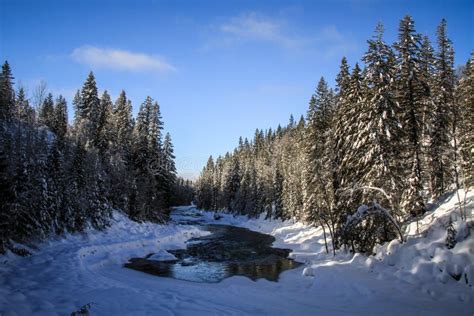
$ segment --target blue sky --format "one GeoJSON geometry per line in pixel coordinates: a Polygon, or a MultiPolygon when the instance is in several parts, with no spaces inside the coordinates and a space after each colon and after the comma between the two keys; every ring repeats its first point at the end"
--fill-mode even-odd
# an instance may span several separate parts
{"type": "Polygon", "coordinates": [[[320,77],[324,76],[332,86],[342,56],[346,55],[351,65],[359,61],[378,21],[384,22],[386,30],[386,42],[395,42],[399,20],[407,13],[415,18],[417,32],[429,35],[434,43],[436,27],[443,16],[448,22],[448,33],[454,44],[457,64],[465,63],[473,49],[474,1],[389,1],[367,0],[337,1],[70,1],[21,1],[0,0],[0,59],[9,61],[17,82],[21,82],[31,93],[40,80],[45,80],[52,94],[63,94],[70,102],[76,89],[80,88],[90,70],[94,71],[100,92],[107,89],[114,99],[123,88],[132,100],[135,112],[148,94],[160,103],[165,123],[165,129],[171,133],[175,147],[179,173],[189,178],[198,174],[210,154],[216,156],[234,148],[239,136],[251,137],[256,128],[267,128],[287,123],[290,112],[297,117],[306,112],[308,101],[320,77]]]}

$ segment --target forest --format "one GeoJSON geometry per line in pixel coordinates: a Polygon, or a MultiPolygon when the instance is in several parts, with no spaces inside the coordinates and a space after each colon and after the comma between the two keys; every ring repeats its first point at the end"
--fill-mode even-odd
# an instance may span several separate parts
{"type": "Polygon", "coordinates": [[[0,194],[2,202],[0,208],[0,254],[8,249],[14,252],[22,252],[14,246],[14,242],[21,242],[67,232],[80,232],[87,228],[104,229],[109,225],[113,210],[120,210],[136,221],[166,222],[171,206],[191,203],[193,192],[190,181],[177,177],[174,159],[174,150],[170,134],[163,132],[164,124],[158,103],[148,96],[140,106],[137,118],[132,117],[132,104],[123,90],[114,103],[106,89],[99,98],[94,74],[90,73],[81,89],[77,91],[73,101],[74,117],[71,125],[68,119],[67,102],[60,94],[56,99],[48,91],[45,83],[40,84],[36,89],[32,98],[28,98],[25,90],[20,84],[15,91],[14,80],[9,64],[4,62],[0,82],[0,194]]]}
{"type": "MultiPolygon", "coordinates": [[[[401,237],[400,228],[418,220],[428,209],[430,203],[450,190],[473,187],[474,181],[474,81],[473,54],[464,66],[454,67],[454,47],[447,34],[447,22],[443,18],[437,29],[434,49],[429,37],[417,32],[412,16],[405,16],[399,23],[398,40],[391,45],[383,40],[384,27],[378,24],[360,63],[350,67],[346,58],[342,58],[334,89],[321,77],[310,100],[306,116],[296,120],[291,116],[288,125],[266,130],[257,129],[252,140],[240,138],[235,150],[215,159],[211,156],[196,183],[196,203],[199,208],[218,211],[227,210],[234,214],[256,217],[263,214],[269,219],[302,221],[323,228],[327,252],[343,248],[356,252],[372,253],[373,245],[401,237]],[[329,247],[326,236],[332,241],[329,247]]],[[[462,198],[458,196],[461,207],[461,216],[466,219],[462,198]]]]}

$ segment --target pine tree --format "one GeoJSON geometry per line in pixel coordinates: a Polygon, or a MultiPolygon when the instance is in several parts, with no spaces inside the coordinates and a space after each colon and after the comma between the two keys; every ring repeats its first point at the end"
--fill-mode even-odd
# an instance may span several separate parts
{"type": "Polygon", "coordinates": [[[54,126],[54,104],[53,97],[51,93],[49,93],[43,103],[39,113],[39,123],[47,127],[51,130],[53,130],[54,126]]]}
{"type": "Polygon", "coordinates": [[[307,124],[305,132],[305,181],[304,192],[305,200],[304,207],[307,220],[314,224],[323,227],[324,236],[326,237],[326,226],[329,230],[332,237],[336,220],[334,209],[334,192],[332,189],[334,170],[333,169],[333,140],[331,131],[334,101],[334,97],[323,77],[319,82],[315,93],[312,97],[307,115],[307,124]]]}
{"type": "Polygon", "coordinates": [[[131,140],[133,128],[132,109],[131,102],[127,99],[125,91],[122,90],[115,104],[115,108],[114,115],[115,119],[116,139],[116,145],[125,155],[130,152],[131,140]]]}
{"type": "Polygon", "coordinates": [[[281,174],[279,165],[277,164],[275,168],[275,170],[273,174],[272,184],[273,188],[272,193],[273,191],[273,197],[272,195],[273,201],[271,210],[272,212],[271,216],[272,217],[268,216],[266,217],[273,218],[283,218],[283,182],[284,180],[282,174],[281,174]]]}
{"type": "Polygon", "coordinates": [[[210,156],[205,167],[204,168],[197,183],[197,208],[208,210],[212,209],[213,199],[213,184],[214,162],[212,156],[210,156]]]}
{"type": "Polygon", "coordinates": [[[81,121],[84,126],[81,128],[85,131],[84,138],[86,146],[94,145],[94,141],[97,134],[98,127],[99,123],[98,121],[100,116],[100,101],[98,97],[98,93],[95,78],[92,72],[90,72],[82,88],[81,93],[80,101],[76,102],[76,110],[77,114],[81,121]]]}
{"type": "Polygon", "coordinates": [[[16,111],[15,109],[17,119],[26,123],[30,125],[31,126],[33,126],[35,119],[35,113],[32,107],[30,106],[29,101],[26,96],[26,95],[24,90],[22,86],[18,91],[16,98],[16,105],[15,103],[16,111]]]}
{"type": "Polygon", "coordinates": [[[86,158],[87,152],[83,143],[79,142],[76,146],[69,172],[68,173],[70,186],[68,194],[75,197],[71,206],[71,213],[73,217],[69,221],[69,225],[66,226],[70,229],[68,230],[80,231],[84,228],[87,220],[86,207],[87,198],[86,194],[87,184],[87,179],[86,158]]]}
{"type": "Polygon", "coordinates": [[[174,148],[172,143],[170,134],[167,133],[164,140],[163,147],[163,152],[162,167],[164,175],[164,182],[163,184],[165,193],[165,197],[167,206],[170,206],[170,202],[172,199],[172,194],[173,194],[172,190],[175,186],[177,177],[176,172],[176,168],[174,160],[175,158],[174,152],[174,148]]]}
{"type": "Polygon", "coordinates": [[[72,102],[74,110],[74,116],[75,120],[74,124],[75,126],[79,126],[80,122],[84,117],[85,119],[85,115],[83,112],[83,108],[81,95],[81,91],[79,89],[77,90],[72,102]]]}
{"type": "Polygon", "coordinates": [[[227,171],[224,180],[224,188],[223,192],[225,207],[231,211],[234,211],[236,208],[236,198],[238,191],[239,193],[241,178],[241,170],[239,161],[236,155],[231,155],[227,167],[227,171]]]}
{"type": "Polygon", "coordinates": [[[340,223],[345,222],[346,216],[356,210],[361,200],[360,192],[352,190],[357,186],[362,174],[361,165],[361,155],[359,135],[359,116],[363,109],[363,101],[364,90],[360,68],[357,63],[353,69],[348,86],[340,92],[338,99],[338,106],[335,120],[337,122],[334,130],[336,151],[335,161],[338,189],[335,200],[338,204],[336,206],[340,212],[339,219],[340,223]]]}
{"type": "MultiPolygon", "coordinates": [[[[432,150],[436,147],[431,147],[432,139],[434,133],[433,129],[433,125],[435,121],[435,111],[436,105],[433,93],[435,72],[434,67],[435,60],[434,51],[428,36],[425,35],[420,38],[421,40],[418,65],[419,63],[419,70],[418,75],[422,88],[420,90],[419,101],[420,107],[419,111],[421,119],[421,127],[420,138],[422,158],[421,161],[421,170],[426,171],[429,171],[430,176],[423,177],[423,186],[431,186],[434,178],[430,169],[433,169],[433,160],[440,156],[432,150]]],[[[433,193],[432,189],[429,190],[433,193]]]]}
{"type": "Polygon", "coordinates": [[[366,68],[365,82],[367,89],[362,103],[363,107],[358,116],[359,125],[357,143],[359,148],[361,177],[358,181],[357,188],[372,187],[363,190],[363,196],[362,203],[367,204],[375,200],[389,208],[394,212],[398,209],[398,204],[403,188],[402,182],[403,166],[400,155],[401,147],[399,140],[403,137],[399,119],[400,111],[396,98],[395,75],[395,56],[390,46],[383,41],[383,26],[378,24],[374,38],[368,41],[369,47],[363,58],[366,68]],[[388,202],[386,196],[374,188],[383,190],[389,197],[388,202]]]}
{"type": "Polygon", "coordinates": [[[15,95],[13,87],[13,81],[14,77],[12,75],[10,67],[6,60],[2,67],[2,71],[0,75],[0,121],[10,120],[13,116],[15,104],[15,95]]]}
{"type": "Polygon", "coordinates": [[[13,184],[12,173],[10,169],[10,164],[11,158],[10,151],[11,149],[9,145],[10,141],[9,136],[4,130],[3,128],[0,128],[0,195],[2,198],[2,203],[0,203],[0,253],[4,253],[9,244],[9,240],[12,235],[12,222],[13,218],[12,213],[12,207],[11,207],[15,200],[15,194],[13,190],[13,184]]]}
{"type": "Polygon", "coordinates": [[[437,197],[444,193],[452,182],[452,171],[453,149],[451,146],[451,133],[456,131],[452,131],[454,103],[454,53],[451,41],[447,38],[446,25],[446,20],[443,19],[438,27],[437,34],[438,47],[435,60],[434,93],[435,106],[434,111],[430,143],[431,163],[431,188],[433,196],[437,197]]]}
{"type": "Polygon", "coordinates": [[[457,88],[457,102],[459,109],[458,113],[455,113],[454,119],[456,120],[457,133],[459,140],[459,149],[462,168],[464,187],[467,188],[474,186],[474,53],[472,53],[470,58],[467,63],[457,88]]]}
{"type": "Polygon", "coordinates": [[[105,157],[106,152],[109,148],[109,145],[111,142],[113,131],[111,130],[112,126],[107,123],[111,122],[113,111],[113,104],[107,90],[105,90],[102,95],[100,100],[99,105],[97,112],[98,116],[96,120],[97,124],[94,137],[94,143],[95,147],[99,149],[99,153],[100,153],[102,157],[105,157]]]}
{"type": "Polygon", "coordinates": [[[416,33],[413,19],[409,16],[405,16],[400,23],[398,41],[395,45],[398,55],[396,60],[397,70],[397,99],[401,109],[401,118],[403,130],[405,131],[405,138],[406,155],[405,155],[408,183],[404,193],[402,204],[405,211],[415,216],[422,214],[425,210],[425,205],[422,193],[423,187],[422,168],[422,144],[421,140],[422,122],[423,114],[420,112],[423,107],[422,102],[425,92],[426,87],[420,75],[420,35],[416,33]]]}
{"type": "Polygon", "coordinates": [[[148,103],[147,104],[151,104],[150,114],[150,118],[148,138],[149,147],[152,153],[156,153],[158,156],[161,153],[163,145],[162,136],[163,124],[159,105],[156,101],[152,103],[154,104],[148,103]]]}
{"type": "Polygon", "coordinates": [[[68,123],[67,110],[67,104],[65,99],[60,95],[57,99],[55,108],[54,113],[54,117],[53,130],[58,138],[61,142],[64,142],[66,136],[68,123]]]}
{"type": "Polygon", "coordinates": [[[340,70],[336,78],[336,97],[335,118],[332,127],[332,132],[334,139],[333,145],[334,157],[333,166],[334,170],[333,175],[333,182],[334,202],[337,208],[339,209],[341,198],[341,175],[339,172],[345,154],[343,150],[346,141],[344,124],[345,124],[350,105],[348,101],[349,97],[350,74],[347,60],[344,56],[341,61],[340,70]]]}

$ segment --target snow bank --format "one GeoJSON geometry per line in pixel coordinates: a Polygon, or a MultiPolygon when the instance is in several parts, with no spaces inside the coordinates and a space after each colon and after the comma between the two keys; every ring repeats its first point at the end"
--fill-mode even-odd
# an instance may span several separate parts
{"type": "MultiPolygon", "coordinates": [[[[474,241],[472,211],[474,204],[474,192],[469,192],[466,197],[468,217],[467,221],[462,221],[459,211],[459,206],[457,194],[452,194],[441,204],[432,211],[427,213],[418,223],[414,222],[407,226],[405,231],[407,238],[406,242],[402,244],[395,240],[380,246],[375,249],[378,265],[374,265],[373,269],[380,269],[380,266],[394,267],[389,271],[399,278],[412,283],[424,283],[425,291],[432,293],[444,291],[444,287],[439,285],[452,285],[458,289],[449,288],[457,293],[460,300],[473,300],[474,278],[472,274],[474,267],[474,241]],[[457,233],[454,237],[457,242],[451,250],[446,246],[447,236],[447,228],[451,223],[457,233]]],[[[463,191],[459,196],[465,196],[463,191]]]]}
{"type": "Polygon", "coordinates": [[[52,239],[37,246],[37,249],[29,248],[33,255],[26,257],[21,257],[8,253],[0,258],[0,315],[52,315],[56,313],[68,315],[86,304],[91,303],[91,311],[95,309],[94,305],[103,300],[107,293],[98,296],[85,301],[80,297],[81,288],[91,290],[108,286],[117,287],[122,286],[110,278],[104,277],[104,271],[118,270],[126,276],[131,272],[122,268],[123,264],[133,257],[143,257],[151,253],[156,253],[162,260],[167,250],[185,248],[187,239],[204,235],[209,233],[194,226],[160,225],[152,223],[139,223],[132,221],[125,215],[115,211],[111,227],[104,231],[91,230],[80,234],[68,234],[64,237],[52,239]]]}
{"type": "MultiPolygon", "coordinates": [[[[408,285],[414,289],[413,295],[426,295],[432,299],[462,307],[461,314],[471,314],[474,309],[474,224],[472,214],[474,206],[474,193],[461,191],[459,195],[466,200],[467,221],[462,221],[459,213],[458,196],[455,192],[446,196],[444,201],[423,216],[418,223],[414,222],[405,227],[403,232],[407,242],[401,243],[398,239],[376,247],[374,256],[356,255],[339,251],[336,256],[326,254],[322,230],[300,223],[273,221],[266,221],[263,217],[253,220],[224,214],[220,222],[246,227],[250,229],[270,234],[277,238],[273,246],[294,249],[290,256],[301,262],[307,263],[301,272],[302,275],[318,282],[325,278],[324,274],[331,273],[351,274],[355,269],[359,274],[368,274],[380,281],[388,284],[392,287],[400,287],[401,291],[407,291],[408,285]],[[456,233],[456,245],[450,250],[446,245],[447,227],[451,221],[456,233]]],[[[208,214],[203,215],[211,218],[208,214]]]]}

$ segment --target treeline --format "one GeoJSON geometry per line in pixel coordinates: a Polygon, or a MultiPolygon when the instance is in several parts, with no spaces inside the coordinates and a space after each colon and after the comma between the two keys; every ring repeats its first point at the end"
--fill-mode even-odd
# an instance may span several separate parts
{"type": "Polygon", "coordinates": [[[433,49],[428,37],[416,32],[413,19],[407,15],[400,22],[397,42],[390,46],[383,39],[383,26],[378,24],[373,38],[368,41],[368,49],[362,59],[364,67],[356,64],[350,69],[345,57],[342,60],[334,91],[322,77],[311,99],[306,117],[274,130],[257,130],[252,140],[240,139],[238,147],[234,151],[214,160],[210,157],[197,182],[197,206],[204,209],[227,210],[234,213],[255,216],[265,213],[268,218],[291,219],[310,222],[323,228],[324,235],[331,235],[333,252],[342,246],[350,247],[352,251],[370,252],[375,244],[398,237],[400,223],[414,220],[426,211],[426,202],[454,188],[467,187],[474,185],[474,99],[474,79],[473,56],[456,76],[454,66],[454,50],[446,31],[446,21],[442,20],[437,30],[437,49],[433,49]]]}
{"type": "Polygon", "coordinates": [[[163,136],[163,123],[158,103],[148,96],[141,105],[136,120],[132,116],[132,105],[123,90],[114,104],[106,90],[99,98],[94,74],[90,73],[81,90],[78,90],[73,101],[75,115],[73,125],[69,126],[66,100],[61,95],[54,99],[51,93],[47,94],[45,85],[39,85],[34,94],[34,106],[21,85],[15,92],[12,73],[9,64],[5,61],[0,78],[0,253],[7,249],[15,250],[11,241],[26,241],[30,238],[83,230],[88,227],[103,229],[109,224],[113,209],[119,209],[127,213],[134,220],[163,221],[167,218],[170,206],[176,204],[189,204],[192,199],[192,188],[190,182],[177,178],[174,160],[173,145],[169,133],[163,136]]]}

